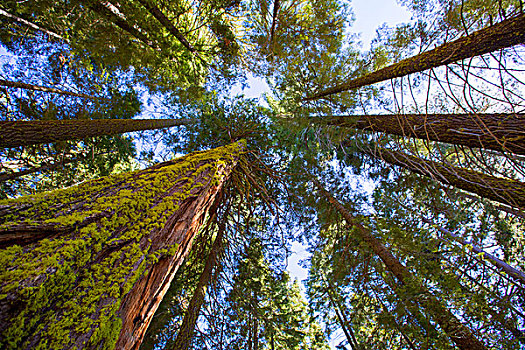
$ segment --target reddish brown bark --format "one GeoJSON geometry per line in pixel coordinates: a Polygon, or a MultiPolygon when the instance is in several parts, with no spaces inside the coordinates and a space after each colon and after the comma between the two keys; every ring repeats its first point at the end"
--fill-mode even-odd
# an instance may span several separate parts
{"type": "Polygon", "coordinates": [[[38,237],[0,250],[2,273],[0,277],[0,348],[30,349],[34,348],[67,349],[101,348],[138,349],[148,325],[176,271],[187,255],[195,235],[208,215],[209,210],[220,200],[220,195],[244,148],[242,142],[207,152],[200,152],[140,171],[103,178],[63,190],[49,192],[42,196],[22,197],[16,200],[4,201],[0,207],[0,228],[3,234],[9,234],[28,226],[44,228],[49,227],[55,234],[44,238],[38,237]]]}
{"type": "Polygon", "coordinates": [[[364,151],[369,155],[394,165],[400,166],[418,174],[431,177],[440,182],[477,194],[482,197],[515,207],[525,208],[525,183],[516,180],[506,179],[488,175],[467,169],[455,167],[450,165],[422,159],[399,151],[388,150],[383,148],[379,148],[374,151],[364,151]]]}
{"type": "Polygon", "coordinates": [[[487,350],[486,346],[475,337],[470,330],[457,319],[452,312],[443,306],[441,302],[426,289],[420,282],[388,249],[382,242],[371,234],[368,229],[359,223],[342,204],[335,199],[316,179],[312,180],[324,198],[331,203],[346,221],[350,225],[356,229],[354,231],[383,262],[388,270],[391,272],[402,285],[407,285],[413,288],[418,296],[419,303],[425,310],[440,326],[443,330],[458,347],[463,350],[487,350]]]}
{"type": "Polygon", "coordinates": [[[314,123],[354,128],[367,131],[382,132],[395,135],[422,139],[466,146],[474,148],[483,148],[525,155],[525,114],[414,114],[392,115],[364,115],[328,116],[311,118],[314,123]]]}
{"type": "Polygon", "coordinates": [[[0,121],[0,147],[12,147],[25,146],[33,144],[47,143],[70,140],[74,140],[105,135],[112,135],[129,132],[147,130],[166,128],[188,124],[190,122],[186,119],[95,119],[93,120],[64,120],[42,121],[0,121]]]}
{"type": "Polygon", "coordinates": [[[219,254],[222,250],[224,231],[224,222],[221,222],[220,228],[218,229],[216,238],[209,253],[203,270],[191,300],[184,316],[183,321],[175,339],[173,346],[168,347],[173,350],[186,350],[190,348],[191,340],[192,340],[198,317],[205,298],[207,288],[212,280],[212,273],[218,259],[219,254]]]}
{"type": "Polygon", "coordinates": [[[521,14],[515,17],[507,19],[492,26],[488,27],[456,40],[442,45],[434,49],[403,60],[399,62],[381,69],[377,71],[317,93],[312,96],[306,98],[306,100],[315,100],[333,94],[373,84],[379,82],[419,72],[436,67],[449,64],[460,60],[480,55],[516,45],[525,42],[525,15],[521,14]]]}

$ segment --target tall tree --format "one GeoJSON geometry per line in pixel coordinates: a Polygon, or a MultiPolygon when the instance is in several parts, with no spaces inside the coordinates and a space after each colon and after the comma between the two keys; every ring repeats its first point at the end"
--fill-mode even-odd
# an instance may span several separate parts
{"type": "Polygon", "coordinates": [[[458,145],[463,145],[475,148],[484,148],[499,151],[505,151],[525,156],[525,114],[499,114],[410,114],[388,115],[354,115],[311,117],[313,123],[360,129],[366,131],[382,132],[395,135],[448,143],[458,145]]]}
{"type": "Polygon", "coordinates": [[[380,147],[377,151],[367,150],[365,152],[370,155],[391,164],[403,167],[411,171],[425,176],[429,176],[436,180],[479,195],[479,196],[522,209],[525,208],[525,197],[523,194],[525,190],[525,183],[515,180],[496,177],[468,169],[461,168],[448,164],[427,160],[407,154],[403,152],[391,150],[380,147]]]}
{"type": "Polygon", "coordinates": [[[467,327],[460,322],[452,312],[443,306],[441,302],[424,287],[411,273],[388,249],[351,215],[349,211],[328,192],[324,188],[316,179],[312,180],[324,198],[332,204],[341,215],[360,237],[384,263],[387,268],[391,271],[400,283],[417,289],[417,294],[420,294],[420,304],[434,319],[460,349],[487,349],[485,345],[477,339],[467,327]]]}
{"type": "Polygon", "coordinates": [[[95,120],[67,120],[45,121],[0,121],[0,125],[2,128],[0,135],[0,147],[14,147],[34,144],[55,142],[60,141],[73,140],[105,135],[112,135],[128,132],[166,128],[188,124],[191,122],[186,119],[128,119],[124,120],[120,119],[97,119],[95,120]]]}
{"type": "Polygon", "coordinates": [[[448,64],[475,56],[484,54],[523,43],[525,39],[525,15],[521,14],[513,18],[504,20],[499,23],[456,40],[442,45],[430,51],[424,52],[356,79],[337,85],[333,87],[316,93],[306,98],[307,101],[318,99],[330,95],[387,80],[404,76],[410,74],[420,72],[432,68],[448,64]]]}
{"type": "Polygon", "coordinates": [[[244,150],[242,142],[210,151],[196,153],[140,171],[103,178],[63,190],[2,202],[1,251],[0,299],[1,341],[4,348],[33,348],[41,346],[52,348],[137,348],[155,311],[175,273],[191,246],[193,238],[215,202],[220,199],[220,193],[244,150]]]}

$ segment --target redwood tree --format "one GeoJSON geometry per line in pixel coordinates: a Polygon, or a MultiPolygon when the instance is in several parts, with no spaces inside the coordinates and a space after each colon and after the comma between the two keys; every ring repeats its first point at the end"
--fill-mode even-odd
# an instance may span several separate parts
{"type": "Polygon", "coordinates": [[[389,271],[393,274],[401,285],[410,287],[415,289],[418,296],[418,301],[421,306],[440,326],[443,330],[460,349],[465,350],[488,349],[485,345],[477,339],[471,331],[457,319],[457,317],[449,310],[433,295],[429,291],[390,251],[379,239],[373,236],[369,230],[355,219],[352,214],[323,187],[316,179],[312,179],[321,194],[337,211],[342,216],[353,231],[381,260],[389,271]]]}
{"type": "Polygon", "coordinates": [[[15,147],[43,143],[48,143],[60,141],[81,139],[105,135],[112,135],[129,132],[165,128],[188,124],[190,121],[186,119],[95,119],[93,120],[68,120],[24,121],[0,121],[0,147],[15,147]]]}
{"type": "Polygon", "coordinates": [[[195,153],[139,171],[106,177],[61,190],[0,202],[0,240],[3,248],[0,253],[0,347],[12,349],[30,349],[42,347],[56,349],[86,348],[111,349],[137,349],[147,328],[174,275],[190,248],[195,234],[221,196],[225,182],[233,171],[246,146],[241,142],[209,151],[195,153]]]}
{"type": "Polygon", "coordinates": [[[484,148],[499,151],[506,151],[517,154],[525,155],[525,114],[514,114],[497,113],[493,114],[409,114],[387,115],[358,115],[314,117],[310,119],[315,123],[360,129],[367,131],[382,132],[395,135],[436,141],[476,148],[484,148]]]}
{"type": "Polygon", "coordinates": [[[525,15],[521,14],[515,17],[504,20],[492,26],[488,27],[456,40],[442,45],[434,49],[403,60],[399,62],[363,76],[335,86],[315,94],[305,99],[308,100],[315,100],[333,94],[373,84],[379,82],[419,72],[458,61],[498,50],[520,44],[525,42],[525,15]]]}

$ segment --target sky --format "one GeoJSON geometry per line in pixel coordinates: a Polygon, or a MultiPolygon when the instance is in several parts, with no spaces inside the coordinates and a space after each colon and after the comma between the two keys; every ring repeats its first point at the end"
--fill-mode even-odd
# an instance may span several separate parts
{"type": "MultiPolygon", "coordinates": [[[[387,23],[390,27],[402,23],[408,22],[412,19],[410,13],[404,8],[397,4],[396,0],[354,0],[350,3],[353,10],[355,21],[349,31],[353,33],[360,33],[361,49],[363,51],[370,49],[370,44],[375,35],[376,29],[384,23],[387,23]]],[[[306,247],[297,242],[293,242],[292,247],[292,253],[288,260],[288,270],[292,278],[296,278],[301,281],[307,277],[307,270],[300,266],[300,261],[308,257],[308,253],[306,247]]],[[[242,90],[240,86],[235,86],[232,90],[232,95],[243,93],[247,98],[258,98],[261,103],[265,103],[262,93],[269,92],[269,88],[264,79],[248,76],[248,87],[242,90]]],[[[333,349],[344,339],[344,335],[337,332],[332,337],[330,344],[333,349]]],[[[7,54],[4,49],[0,44],[0,56],[7,54]]],[[[303,293],[305,288],[300,283],[303,293]]]]}

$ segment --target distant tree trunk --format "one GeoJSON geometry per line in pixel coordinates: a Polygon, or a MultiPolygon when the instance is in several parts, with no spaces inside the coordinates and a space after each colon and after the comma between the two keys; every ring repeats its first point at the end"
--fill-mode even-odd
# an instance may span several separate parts
{"type": "Polygon", "coordinates": [[[360,350],[361,348],[358,343],[354,333],[350,324],[346,317],[346,316],[338,301],[336,301],[333,295],[334,294],[333,287],[326,279],[325,282],[327,285],[327,294],[329,298],[330,303],[335,311],[337,319],[344,334],[349,344],[353,350],[360,350]]]}
{"type": "Polygon", "coordinates": [[[12,147],[25,146],[33,144],[48,143],[60,141],[84,139],[86,138],[107,135],[112,135],[129,132],[147,130],[166,128],[183,125],[190,123],[189,119],[95,119],[91,120],[74,120],[18,121],[0,121],[0,147],[12,147]]]}
{"type": "Polygon", "coordinates": [[[406,137],[410,137],[478,148],[491,149],[497,151],[505,151],[517,154],[525,155],[525,114],[500,114],[412,114],[390,115],[364,115],[330,116],[317,117],[311,118],[315,123],[360,129],[367,131],[381,132],[406,137]]]}
{"type": "Polygon", "coordinates": [[[519,270],[511,266],[489,253],[476,246],[471,242],[465,240],[461,237],[435,224],[431,221],[423,217],[422,216],[422,221],[430,225],[435,228],[447,237],[451,238],[476,254],[481,255],[482,260],[486,260],[498,269],[525,287],[525,274],[519,270]]]}
{"type": "Polygon", "coordinates": [[[273,8],[272,21],[270,32],[269,45],[270,53],[274,52],[273,51],[273,46],[275,38],[275,31],[278,18],[278,15],[280,7],[280,0],[274,0],[273,4],[273,8]]]}
{"type": "MultiPolygon", "coordinates": [[[[68,158],[62,160],[54,161],[53,163],[49,163],[45,162],[42,166],[35,166],[27,169],[14,172],[10,173],[0,173],[0,182],[17,179],[22,176],[37,173],[46,172],[50,171],[55,170],[65,165],[77,162],[91,157],[91,154],[84,154],[79,156],[68,158]]],[[[94,156],[101,156],[112,152],[105,152],[107,153],[97,154],[94,156]]]]}
{"type": "Polygon", "coordinates": [[[90,99],[94,100],[99,98],[85,94],[72,92],[58,89],[54,88],[35,85],[24,83],[18,82],[14,82],[0,79],[0,86],[4,86],[14,88],[20,88],[28,90],[39,91],[67,95],[77,97],[90,99]]]}
{"type": "Polygon", "coordinates": [[[373,289],[377,302],[380,304],[385,314],[388,315],[391,321],[399,332],[411,350],[416,350],[416,348],[412,341],[410,339],[405,333],[400,326],[395,318],[381,299],[382,298],[379,298],[375,289],[373,289]]]}
{"type": "Polygon", "coordinates": [[[245,143],[237,143],[205,152],[198,152],[139,171],[106,177],[61,190],[0,202],[0,234],[6,247],[0,251],[0,348],[5,349],[138,349],[145,332],[175,273],[190,249],[194,238],[211,208],[216,202],[245,147],[245,143]]]}
{"type": "Polygon", "coordinates": [[[388,270],[394,275],[401,284],[412,287],[418,296],[418,301],[427,313],[431,315],[453,342],[462,350],[487,350],[486,346],[475,337],[470,330],[457,319],[452,312],[442,305],[442,303],[427,290],[418,280],[388,249],[363,226],[328,192],[324,188],[316,179],[312,179],[322,196],[335,207],[335,208],[347,222],[347,223],[355,228],[355,232],[383,262],[388,270]]]}
{"type": "Polygon", "coordinates": [[[198,54],[196,49],[193,47],[191,45],[182,33],[178,30],[164,13],[154,4],[149,0],[139,0],[140,3],[173,35],[174,35],[181,44],[189,51],[194,54],[202,60],[198,54]]]}
{"type": "Polygon", "coordinates": [[[364,152],[370,155],[394,165],[400,166],[411,171],[422,175],[431,177],[436,180],[476,194],[482,197],[515,207],[525,209],[525,183],[516,180],[506,179],[488,175],[467,169],[455,167],[450,165],[422,159],[399,151],[395,151],[382,148],[379,148],[374,151],[368,150],[364,152]]]}
{"type": "Polygon", "coordinates": [[[518,16],[504,20],[494,25],[475,32],[456,40],[442,45],[434,49],[403,60],[399,62],[358,78],[349,81],[317,93],[312,96],[306,98],[306,100],[315,100],[333,94],[354,89],[390,79],[401,77],[406,75],[449,64],[460,60],[488,53],[505,48],[520,44],[525,42],[525,14],[520,14],[518,16]]]}
{"type": "Polygon", "coordinates": [[[127,22],[125,16],[120,16],[112,10],[111,6],[115,7],[108,1],[86,0],[82,0],[90,9],[106,18],[120,28],[126,32],[130,34],[139,40],[146,45],[150,47],[155,50],[160,50],[160,48],[144,33],[138,28],[127,22]]]}
{"type": "Polygon", "coordinates": [[[193,336],[199,314],[206,294],[206,290],[212,279],[212,273],[217,261],[223,245],[223,239],[225,228],[224,221],[220,222],[217,234],[207,258],[203,271],[199,279],[199,281],[184,316],[182,324],[175,339],[173,346],[165,348],[167,349],[178,350],[185,350],[189,349],[193,336]]]}
{"type": "Polygon", "coordinates": [[[39,31],[57,39],[61,40],[65,42],[69,42],[67,40],[61,36],[51,31],[41,27],[31,22],[0,9],[0,14],[13,20],[23,24],[35,30],[39,31]]]}

